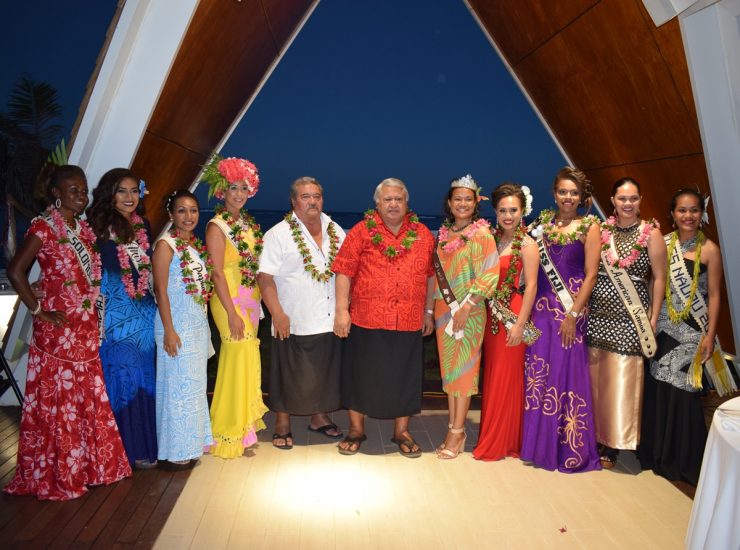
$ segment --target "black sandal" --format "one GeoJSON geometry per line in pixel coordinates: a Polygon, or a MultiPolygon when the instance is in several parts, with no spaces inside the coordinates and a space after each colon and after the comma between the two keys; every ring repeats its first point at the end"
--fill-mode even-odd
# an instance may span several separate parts
{"type": "Polygon", "coordinates": [[[338,448],[338,452],[343,455],[355,455],[360,449],[361,445],[367,438],[366,434],[362,434],[362,435],[354,437],[348,436],[343,439],[337,446],[338,448]],[[343,443],[348,443],[347,448],[342,448],[340,445],[343,443]],[[353,451],[352,446],[356,444],[356,448],[353,451]]]}
{"type": "Polygon", "coordinates": [[[309,423],[308,430],[312,432],[320,433],[329,438],[334,439],[338,439],[344,437],[341,431],[335,423],[330,423],[325,425],[318,428],[312,428],[309,423]],[[332,430],[336,431],[337,433],[332,435],[332,434],[327,433],[332,430]]]}
{"type": "Polygon", "coordinates": [[[286,434],[282,434],[274,433],[272,437],[272,442],[273,446],[281,450],[289,450],[293,448],[293,443],[288,443],[288,439],[293,439],[292,432],[287,432],[286,434]],[[283,445],[279,445],[274,442],[279,439],[286,441],[283,445]]]}
{"type": "Polygon", "coordinates": [[[398,446],[400,454],[408,458],[417,458],[421,456],[422,452],[421,448],[415,440],[411,437],[407,438],[397,438],[393,437],[390,441],[398,446]],[[409,451],[404,451],[403,446],[407,447],[409,451]],[[418,448],[414,451],[414,447],[418,448]]]}

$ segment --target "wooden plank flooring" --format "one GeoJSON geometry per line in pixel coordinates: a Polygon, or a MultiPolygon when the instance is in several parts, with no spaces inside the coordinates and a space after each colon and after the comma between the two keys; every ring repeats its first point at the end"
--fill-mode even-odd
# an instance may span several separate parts
{"type": "MultiPolygon", "coordinates": [[[[337,454],[334,441],[307,431],[307,418],[295,418],[292,427],[296,445],[292,451],[281,451],[270,446],[273,415],[267,414],[268,429],[261,433],[259,445],[239,459],[227,461],[206,455],[194,470],[174,473],[160,470],[136,471],[133,477],[111,486],[94,488],[85,496],[69,502],[42,502],[30,497],[0,496],[0,545],[4,548],[282,548],[540,548],[621,548],[626,547],[681,548],[692,500],[667,481],[648,472],[641,473],[632,453],[623,453],[615,471],[567,475],[536,469],[511,458],[491,464],[474,461],[469,453],[477,439],[478,411],[469,414],[467,452],[451,462],[438,461],[432,452],[446,432],[446,416],[443,410],[428,410],[411,420],[412,433],[427,453],[413,461],[400,456],[391,441],[392,421],[367,420],[368,439],[357,456],[348,457],[337,454]]],[[[20,408],[0,408],[0,488],[9,482],[15,468],[20,408]]],[[[333,419],[346,430],[347,412],[336,412],[333,419]]]]}

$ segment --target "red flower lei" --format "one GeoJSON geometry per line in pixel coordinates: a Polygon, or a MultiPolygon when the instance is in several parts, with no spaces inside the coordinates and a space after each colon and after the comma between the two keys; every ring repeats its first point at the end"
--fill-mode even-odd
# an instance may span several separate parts
{"type": "Polygon", "coordinates": [[[213,284],[212,280],[213,264],[206,249],[201,240],[193,235],[187,241],[179,236],[178,231],[174,228],[170,230],[170,235],[175,242],[176,250],[180,258],[180,266],[182,275],[182,279],[185,285],[187,294],[191,295],[196,303],[203,306],[207,304],[213,292],[213,284]],[[202,287],[196,283],[189,265],[192,260],[189,250],[190,246],[196,251],[203,262],[206,270],[202,287]]]}
{"type": "Polygon", "coordinates": [[[652,229],[659,227],[658,222],[653,218],[644,223],[636,241],[632,246],[628,254],[624,258],[620,258],[615,248],[612,237],[615,228],[616,220],[613,216],[602,222],[601,228],[601,250],[605,252],[606,261],[615,268],[619,268],[628,269],[639,257],[641,252],[647,250],[647,244],[652,229]]]}
{"type": "Polygon", "coordinates": [[[333,275],[331,267],[338,251],[339,238],[336,232],[334,221],[329,223],[327,229],[327,233],[329,237],[330,249],[325,271],[320,274],[313,262],[312,257],[309,249],[305,242],[299,224],[289,211],[284,218],[290,227],[292,237],[303,260],[304,268],[314,280],[321,283],[325,283],[330,281],[333,275]]]}
{"type": "Polygon", "coordinates": [[[384,243],[383,236],[377,229],[378,224],[375,217],[376,210],[370,209],[365,212],[365,224],[369,231],[371,241],[373,245],[381,251],[381,253],[390,259],[395,259],[411,249],[412,245],[418,238],[418,234],[417,230],[419,222],[419,218],[413,212],[409,211],[407,215],[410,226],[401,240],[401,248],[399,249],[392,245],[387,245],[384,243]]]}
{"type": "MultiPolygon", "coordinates": [[[[95,303],[100,293],[102,270],[101,258],[95,245],[96,237],[89,225],[85,221],[77,219],[80,239],[90,254],[91,262],[90,284],[88,292],[84,295],[80,292],[80,284],[76,279],[66,280],[63,285],[67,287],[78,310],[82,309],[90,311],[95,303]]],[[[47,212],[53,224],[57,238],[57,242],[62,245],[68,245],[61,248],[69,265],[74,265],[78,260],[67,236],[67,225],[61,214],[56,208],[50,207],[47,212]]]]}
{"type": "MultiPolygon", "coordinates": [[[[138,266],[139,278],[135,287],[133,283],[133,272],[129,255],[125,244],[120,237],[113,235],[113,239],[117,246],[117,254],[121,271],[121,276],[124,287],[129,297],[139,300],[145,296],[149,287],[149,278],[151,271],[151,264],[149,256],[143,253],[140,258],[140,262],[138,266]]],[[[131,216],[131,221],[135,234],[135,241],[138,242],[142,250],[149,250],[149,242],[143,219],[134,212],[131,216]]]]}
{"type": "Polygon", "coordinates": [[[240,285],[249,288],[254,288],[256,284],[256,277],[259,265],[259,260],[263,247],[263,234],[259,225],[253,217],[249,215],[246,209],[241,209],[239,219],[234,220],[233,217],[224,206],[220,205],[215,208],[215,214],[225,221],[229,227],[231,240],[237,244],[236,248],[240,256],[239,265],[241,277],[240,285]],[[248,231],[250,228],[254,236],[254,246],[251,252],[248,243],[241,236],[242,231],[248,231]]]}

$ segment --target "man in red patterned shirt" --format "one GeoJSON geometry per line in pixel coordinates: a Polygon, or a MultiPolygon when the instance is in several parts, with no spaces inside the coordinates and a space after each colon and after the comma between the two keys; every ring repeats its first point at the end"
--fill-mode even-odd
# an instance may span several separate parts
{"type": "Polygon", "coordinates": [[[349,411],[350,428],[346,438],[338,444],[340,454],[355,455],[366,438],[364,431],[364,416],[395,419],[393,442],[397,444],[402,455],[413,458],[421,455],[421,449],[408,432],[409,417],[420,412],[423,363],[422,337],[432,333],[434,327],[432,314],[434,278],[431,258],[434,244],[432,234],[408,208],[408,192],[402,180],[391,178],[382,181],[375,190],[376,210],[367,212],[365,218],[350,230],[331,268],[336,275],[336,307],[334,333],[348,340],[342,365],[342,399],[349,411]]]}

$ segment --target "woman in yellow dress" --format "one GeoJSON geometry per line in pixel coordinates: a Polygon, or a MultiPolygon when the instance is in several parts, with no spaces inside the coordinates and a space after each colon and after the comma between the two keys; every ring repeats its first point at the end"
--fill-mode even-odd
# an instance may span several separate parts
{"type": "Polygon", "coordinates": [[[205,170],[203,179],[210,184],[210,194],[224,200],[224,205],[216,207],[216,215],[208,223],[206,234],[207,247],[213,261],[213,280],[216,294],[211,301],[211,311],[221,337],[217,379],[211,410],[214,444],[211,453],[222,458],[236,458],[257,441],[256,431],[266,428],[261,417],[268,411],[262,400],[260,352],[257,332],[261,309],[259,290],[256,283],[259,256],[262,248],[262,235],[259,226],[243,207],[248,199],[256,194],[259,184],[257,169],[250,161],[236,158],[221,158],[217,154],[205,170]]]}

